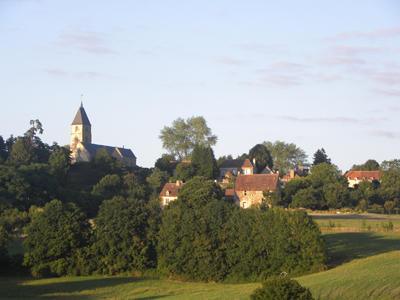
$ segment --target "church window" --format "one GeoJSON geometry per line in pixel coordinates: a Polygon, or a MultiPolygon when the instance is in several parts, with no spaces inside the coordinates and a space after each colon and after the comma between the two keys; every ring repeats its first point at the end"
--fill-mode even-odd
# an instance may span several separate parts
{"type": "Polygon", "coordinates": [[[77,132],[79,131],[79,127],[77,125],[75,128],[76,133],[77,132]]]}

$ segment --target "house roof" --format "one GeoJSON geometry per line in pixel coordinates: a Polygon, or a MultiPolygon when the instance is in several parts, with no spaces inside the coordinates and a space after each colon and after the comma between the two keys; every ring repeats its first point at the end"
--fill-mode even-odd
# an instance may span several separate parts
{"type": "Polygon", "coordinates": [[[225,196],[234,196],[234,189],[225,189],[225,196]]]}
{"type": "MultiPolygon", "coordinates": [[[[288,174],[281,179],[283,181],[290,181],[291,179],[290,174],[288,174]]],[[[294,178],[299,178],[301,177],[297,174],[295,174],[294,178]]]]}
{"type": "Polygon", "coordinates": [[[355,178],[360,179],[366,178],[368,181],[371,177],[372,178],[379,180],[380,178],[380,172],[378,171],[349,171],[345,173],[345,176],[350,180],[354,180],[355,178]]]}
{"type": "Polygon", "coordinates": [[[243,162],[242,168],[253,168],[253,166],[249,159],[245,159],[244,164],[243,162]]]}
{"type": "Polygon", "coordinates": [[[94,155],[98,152],[97,151],[105,147],[107,151],[111,154],[117,149],[121,156],[127,158],[136,158],[136,157],[131,150],[132,149],[128,149],[117,147],[108,146],[95,144],[83,142],[81,142],[81,143],[90,154],[90,155],[94,155]]]}
{"type": "Polygon", "coordinates": [[[261,191],[268,190],[273,191],[278,185],[279,175],[275,174],[263,174],[247,175],[239,174],[236,179],[235,188],[236,191],[261,191]]]}
{"type": "Polygon", "coordinates": [[[238,169],[242,167],[245,162],[245,159],[226,159],[217,167],[222,168],[238,168],[238,169]]]}
{"type": "Polygon", "coordinates": [[[178,197],[178,191],[183,185],[184,184],[178,185],[175,183],[166,183],[163,189],[160,194],[160,197],[178,197]],[[167,191],[169,191],[169,195],[167,195],[167,191]]]}
{"type": "Polygon", "coordinates": [[[83,107],[83,105],[81,102],[81,107],[79,108],[77,113],[71,125],[87,125],[91,126],[90,122],[86,113],[83,107]]]}

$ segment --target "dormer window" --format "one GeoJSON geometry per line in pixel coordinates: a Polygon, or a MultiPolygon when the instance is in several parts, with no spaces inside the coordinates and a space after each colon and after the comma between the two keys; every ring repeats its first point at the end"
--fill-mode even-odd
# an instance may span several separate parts
{"type": "Polygon", "coordinates": [[[358,180],[356,176],[354,179],[354,181],[356,181],[357,183],[358,180]]]}
{"type": "Polygon", "coordinates": [[[168,192],[167,190],[166,195],[169,196],[170,194],[169,190],[168,192]]]}

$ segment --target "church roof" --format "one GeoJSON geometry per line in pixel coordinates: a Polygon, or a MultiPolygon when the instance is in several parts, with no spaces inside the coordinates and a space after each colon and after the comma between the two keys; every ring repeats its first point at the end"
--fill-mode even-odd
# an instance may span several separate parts
{"type": "Polygon", "coordinates": [[[95,144],[83,142],[80,143],[85,147],[85,148],[92,156],[96,154],[98,150],[103,149],[101,148],[105,147],[107,151],[111,154],[117,149],[121,156],[127,158],[136,158],[136,157],[131,150],[132,149],[127,149],[125,148],[108,146],[95,144]]]}
{"type": "Polygon", "coordinates": [[[79,108],[77,113],[72,123],[72,125],[87,125],[91,126],[90,122],[86,113],[83,107],[83,105],[82,103],[80,108],[79,108]]]}

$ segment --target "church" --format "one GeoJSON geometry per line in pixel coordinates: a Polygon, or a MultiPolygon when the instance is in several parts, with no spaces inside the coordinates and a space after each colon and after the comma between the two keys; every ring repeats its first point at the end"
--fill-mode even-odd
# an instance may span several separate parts
{"type": "Polygon", "coordinates": [[[95,144],[92,143],[91,124],[82,103],[71,125],[71,144],[70,148],[71,154],[71,159],[72,163],[79,162],[89,162],[97,152],[99,149],[105,148],[109,152],[111,156],[115,158],[119,161],[124,165],[130,167],[136,166],[136,157],[133,153],[131,149],[127,149],[119,147],[108,146],[95,144]]]}

